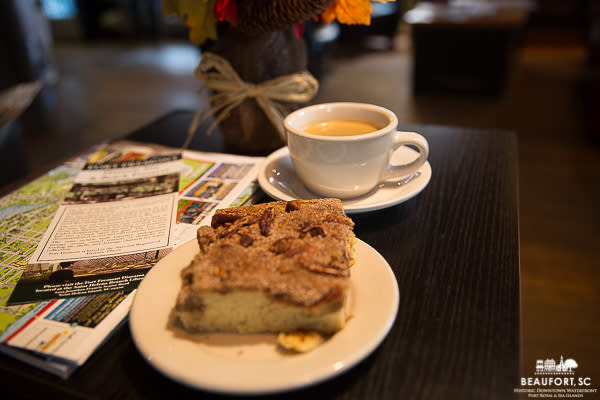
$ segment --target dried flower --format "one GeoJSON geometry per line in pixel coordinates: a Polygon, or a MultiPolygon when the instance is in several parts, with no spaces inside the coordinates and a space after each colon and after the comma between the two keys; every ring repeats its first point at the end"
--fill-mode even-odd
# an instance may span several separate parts
{"type": "Polygon", "coordinates": [[[215,4],[214,11],[214,16],[219,22],[229,21],[230,24],[235,25],[237,18],[237,4],[235,0],[217,0],[215,4]]]}
{"type": "MultiPolygon", "coordinates": [[[[340,23],[354,25],[352,24],[370,25],[370,17],[372,12],[372,8],[370,0],[334,0],[321,15],[321,19],[326,23],[329,23],[336,19],[340,23]]],[[[396,0],[375,0],[381,2],[395,1],[396,0]]]]}
{"type": "Polygon", "coordinates": [[[184,24],[189,27],[189,39],[194,43],[201,44],[210,39],[217,40],[217,34],[216,30],[217,20],[214,14],[216,0],[162,0],[163,10],[163,15],[177,14],[184,24]]]}
{"type": "MultiPolygon", "coordinates": [[[[185,25],[189,26],[189,39],[196,44],[202,44],[208,39],[217,39],[216,31],[217,21],[228,22],[232,25],[236,25],[238,19],[237,0],[162,0],[164,15],[177,14],[185,25]]],[[[370,0],[333,0],[319,17],[325,22],[329,23],[335,20],[343,24],[355,24],[370,25],[372,9],[370,0]]],[[[303,21],[297,21],[296,33],[301,34],[303,21]]],[[[394,0],[374,0],[381,2],[396,1],[394,0]]]]}

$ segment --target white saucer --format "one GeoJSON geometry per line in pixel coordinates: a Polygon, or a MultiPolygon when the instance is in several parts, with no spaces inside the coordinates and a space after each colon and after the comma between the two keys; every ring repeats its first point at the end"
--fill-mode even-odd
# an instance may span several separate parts
{"type": "MultiPolygon", "coordinates": [[[[322,197],[311,192],[301,182],[294,169],[287,147],[283,147],[269,155],[260,168],[258,174],[258,180],[261,187],[267,194],[275,199],[285,201],[297,199],[310,199],[322,197]]],[[[407,180],[382,183],[372,191],[367,194],[357,198],[343,200],[343,205],[346,213],[350,214],[371,211],[393,206],[406,201],[417,195],[426,187],[430,180],[432,172],[429,162],[425,163],[413,177],[407,180]]],[[[404,146],[395,151],[391,161],[392,164],[402,164],[407,163],[416,158],[418,152],[408,147],[404,146]]]]}
{"type": "Polygon", "coordinates": [[[399,292],[394,273],[384,258],[374,249],[364,242],[357,240],[354,249],[355,264],[351,269],[350,286],[347,312],[350,317],[345,327],[311,352],[296,355],[284,354],[277,350],[276,335],[190,334],[171,325],[171,315],[181,284],[180,272],[199,251],[197,240],[192,240],[179,247],[157,263],[148,273],[138,287],[131,309],[129,322],[133,339],[138,349],[147,361],[159,371],[174,380],[192,387],[226,394],[265,394],[285,391],[313,385],[347,371],[374,351],[387,335],[395,320],[399,304],[399,292]]]}

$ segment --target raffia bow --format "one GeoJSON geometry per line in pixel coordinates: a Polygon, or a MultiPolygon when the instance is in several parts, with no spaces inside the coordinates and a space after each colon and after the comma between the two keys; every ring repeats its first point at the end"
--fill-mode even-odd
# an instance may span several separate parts
{"type": "Polygon", "coordinates": [[[285,133],[282,122],[284,117],[290,111],[279,102],[294,103],[305,103],[312,99],[318,90],[318,81],[307,71],[281,76],[274,79],[255,84],[244,82],[227,60],[213,53],[205,52],[195,72],[195,76],[216,93],[207,99],[208,107],[204,107],[196,112],[188,130],[188,135],[183,148],[187,148],[200,124],[210,117],[215,116],[214,120],[207,130],[209,134],[215,129],[218,123],[228,116],[231,111],[237,107],[247,98],[254,98],[279,133],[281,137],[285,142],[285,133]]]}

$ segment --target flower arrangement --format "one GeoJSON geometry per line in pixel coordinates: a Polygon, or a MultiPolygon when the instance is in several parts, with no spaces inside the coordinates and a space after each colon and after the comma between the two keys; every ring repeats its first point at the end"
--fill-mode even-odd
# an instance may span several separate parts
{"type": "MultiPolygon", "coordinates": [[[[190,125],[184,149],[190,144],[198,127],[212,118],[213,122],[205,129],[209,134],[217,125],[230,152],[263,155],[285,144],[286,139],[282,122],[285,115],[293,109],[311,100],[318,91],[318,81],[306,70],[307,60],[306,48],[302,38],[304,22],[312,19],[328,23],[335,20],[343,24],[358,24],[369,25],[372,10],[370,0],[163,0],[163,14],[168,15],[175,13],[189,29],[189,40],[198,45],[210,44],[203,47],[201,61],[195,72],[196,77],[213,93],[207,99],[207,105],[196,113],[190,125]]],[[[382,2],[395,0],[376,0],[382,2]]]]}
{"type": "MultiPolygon", "coordinates": [[[[189,38],[193,43],[202,44],[208,39],[217,40],[217,22],[227,22],[233,26],[241,25],[242,31],[247,30],[260,31],[261,29],[251,25],[262,24],[267,29],[272,24],[273,20],[258,19],[258,21],[245,21],[245,16],[256,16],[256,11],[265,7],[272,7],[272,15],[279,10],[285,9],[290,10],[295,9],[295,13],[284,18],[291,24],[295,24],[297,33],[301,33],[304,20],[311,18],[319,19],[325,23],[329,23],[335,20],[343,24],[349,24],[370,25],[370,20],[372,9],[371,0],[315,0],[311,1],[277,0],[272,1],[258,0],[163,0],[163,11],[165,15],[176,13],[189,28],[189,38]]],[[[396,0],[375,0],[379,2],[392,2],[396,0]]],[[[267,12],[267,17],[271,16],[267,12]]]]}

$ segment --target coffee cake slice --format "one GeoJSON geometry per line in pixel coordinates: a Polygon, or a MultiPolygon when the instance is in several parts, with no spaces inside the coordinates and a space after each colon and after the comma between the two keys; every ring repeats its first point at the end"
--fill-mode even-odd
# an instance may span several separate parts
{"type": "Polygon", "coordinates": [[[182,326],[189,331],[243,333],[314,331],[324,334],[331,334],[341,329],[345,323],[344,307],[348,290],[350,267],[353,263],[354,223],[344,213],[341,201],[337,199],[317,199],[274,202],[243,207],[218,210],[213,217],[211,225],[199,228],[197,235],[200,252],[182,272],[182,285],[176,302],[175,313],[182,326]]]}

